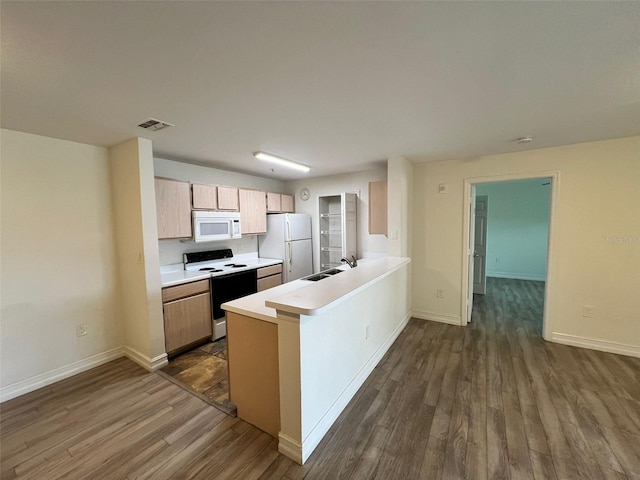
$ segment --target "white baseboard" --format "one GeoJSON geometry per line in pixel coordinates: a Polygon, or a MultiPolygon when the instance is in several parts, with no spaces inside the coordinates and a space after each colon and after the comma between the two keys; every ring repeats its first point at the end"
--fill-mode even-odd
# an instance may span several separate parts
{"type": "Polygon", "coordinates": [[[640,358],[640,347],[636,346],[601,340],[553,332],[550,341],[566,345],[573,346],[611,353],[625,355],[640,358]]]}
{"type": "Polygon", "coordinates": [[[438,314],[433,313],[424,311],[415,311],[414,309],[412,316],[416,318],[454,325],[458,326],[462,326],[462,321],[461,317],[452,315],[448,315],[438,314]]]}
{"type": "Polygon", "coordinates": [[[124,347],[118,347],[111,350],[101,353],[92,356],[26,379],[0,388],[0,403],[33,391],[46,386],[104,364],[121,357],[125,355],[124,347]]]}
{"type": "Polygon", "coordinates": [[[370,358],[342,392],[323,416],[303,440],[301,445],[284,435],[280,435],[279,451],[300,464],[304,463],[314,450],[350,401],[377,365],[405,327],[411,317],[410,312],[398,324],[383,343],[370,358]]]}
{"type": "Polygon", "coordinates": [[[155,371],[168,365],[168,359],[166,353],[157,356],[153,358],[151,358],[128,346],[123,347],[125,355],[130,359],[147,370],[151,372],[155,371]]]}
{"type": "Polygon", "coordinates": [[[289,458],[301,465],[303,464],[302,449],[302,445],[287,435],[280,432],[279,435],[278,451],[289,458]]]}
{"type": "Polygon", "coordinates": [[[546,281],[546,275],[534,274],[519,273],[499,272],[487,272],[485,276],[490,277],[510,279],[524,280],[541,281],[546,281]]]}

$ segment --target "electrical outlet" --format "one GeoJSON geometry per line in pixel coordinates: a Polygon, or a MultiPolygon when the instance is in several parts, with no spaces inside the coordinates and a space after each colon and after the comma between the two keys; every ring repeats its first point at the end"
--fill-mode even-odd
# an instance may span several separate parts
{"type": "Polygon", "coordinates": [[[77,337],[86,336],[87,334],[87,325],[85,324],[80,324],[76,326],[76,335],[77,337]]]}
{"type": "Polygon", "coordinates": [[[594,314],[594,311],[595,307],[591,306],[585,306],[587,305],[583,306],[583,317],[588,318],[593,318],[594,314]]]}
{"type": "Polygon", "coordinates": [[[436,296],[438,298],[444,298],[444,293],[442,289],[437,289],[436,296]]]}

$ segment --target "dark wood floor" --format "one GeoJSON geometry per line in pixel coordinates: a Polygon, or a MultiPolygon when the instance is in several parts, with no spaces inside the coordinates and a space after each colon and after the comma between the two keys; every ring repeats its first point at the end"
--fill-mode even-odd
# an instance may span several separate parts
{"type": "Polygon", "coordinates": [[[150,374],[123,358],[1,405],[1,478],[64,479],[304,479],[515,479],[636,479],[640,478],[640,360],[548,343],[541,340],[542,283],[490,279],[488,295],[476,299],[473,324],[464,328],[413,319],[304,466],[298,466],[277,452],[276,440],[240,420],[226,415],[157,374],[150,374]]]}

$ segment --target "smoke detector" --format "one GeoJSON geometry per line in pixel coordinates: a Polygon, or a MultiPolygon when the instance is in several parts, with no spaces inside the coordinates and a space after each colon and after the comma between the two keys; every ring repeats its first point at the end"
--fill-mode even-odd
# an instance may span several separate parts
{"type": "Polygon", "coordinates": [[[528,136],[524,137],[521,137],[516,140],[516,142],[520,144],[524,144],[529,143],[533,141],[533,138],[528,136]]]}
{"type": "Polygon", "coordinates": [[[153,118],[149,118],[137,125],[140,127],[154,132],[168,127],[172,127],[176,125],[174,125],[167,122],[161,121],[153,118]]]}

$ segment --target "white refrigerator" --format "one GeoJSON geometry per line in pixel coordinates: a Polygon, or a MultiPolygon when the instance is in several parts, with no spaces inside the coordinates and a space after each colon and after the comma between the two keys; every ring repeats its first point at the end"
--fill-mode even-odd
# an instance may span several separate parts
{"type": "Polygon", "coordinates": [[[283,259],[283,281],[288,282],[309,275],[313,273],[311,230],[311,216],[306,214],[268,214],[267,219],[267,234],[259,236],[259,257],[283,259]]]}

